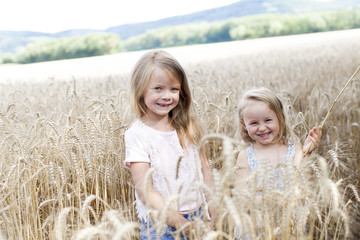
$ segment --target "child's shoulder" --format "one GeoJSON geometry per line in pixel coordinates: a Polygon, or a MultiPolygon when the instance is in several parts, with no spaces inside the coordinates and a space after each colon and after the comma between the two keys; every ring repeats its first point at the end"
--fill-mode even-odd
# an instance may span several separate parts
{"type": "Polygon", "coordinates": [[[298,167],[301,162],[303,155],[302,147],[301,143],[298,142],[294,144],[295,146],[295,153],[293,159],[293,164],[298,167]]]}
{"type": "Polygon", "coordinates": [[[152,135],[140,120],[135,120],[124,133],[124,137],[125,141],[128,145],[140,146],[143,147],[150,146],[153,139],[152,135]]]}
{"type": "Polygon", "coordinates": [[[247,153],[246,149],[243,149],[239,152],[238,157],[236,163],[237,166],[247,166],[248,162],[247,157],[247,153]]]}
{"type": "Polygon", "coordinates": [[[144,125],[141,121],[140,119],[136,119],[136,120],[132,122],[126,130],[125,132],[143,131],[144,127],[144,125]]]}
{"type": "Polygon", "coordinates": [[[125,136],[144,136],[144,135],[146,132],[146,128],[145,128],[143,123],[138,119],[136,120],[130,124],[130,125],[125,131],[125,136]]]}
{"type": "Polygon", "coordinates": [[[295,152],[302,151],[302,146],[300,142],[296,142],[294,143],[290,143],[289,142],[288,147],[293,147],[295,150],[295,152]]]}

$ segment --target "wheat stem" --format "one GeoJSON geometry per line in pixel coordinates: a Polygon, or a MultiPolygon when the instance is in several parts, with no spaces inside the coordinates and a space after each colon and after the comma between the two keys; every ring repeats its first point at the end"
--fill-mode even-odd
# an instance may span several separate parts
{"type": "Polygon", "coordinates": [[[325,123],[328,117],[331,112],[333,107],[339,98],[350,83],[356,75],[360,69],[360,65],[348,81],[344,87],[333,102],[333,103],[324,119],[322,124],[321,126],[322,128],[325,123]]]}
{"type": "MultiPolygon", "coordinates": [[[[321,129],[323,127],[333,108],[335,104],[340,97],[353,79],[359,71],[360,69],[360,64],[359,66],[354,73],[347,82],[343,88],[337,96],[333,102],[322,123],[321,125],[321,129]]],[[[305,157],[308,153],[312,145],[311,143],[309,147],[307,150],[304,154],[303,156],[305,157]]]]}

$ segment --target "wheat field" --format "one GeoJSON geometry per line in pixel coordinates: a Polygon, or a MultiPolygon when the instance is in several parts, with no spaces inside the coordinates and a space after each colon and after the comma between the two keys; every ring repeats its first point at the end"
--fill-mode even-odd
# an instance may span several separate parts
{"type": "MultiPolygon", "coordinates": [[[[236,114],[237,104],[243,92],[254,87],[265,86],[277,93],[285,103],[288,120],[296,137],[302,142],[311,127],[321,124],[333,101],[360,63],[360,30],[350,30],[320,34],[313,34],[210,45],[167,49],[183,64],[188,75],[197,112],[208,133],[202,141],[209,146],[207,156],[213,171],[214,190],[203,188],[213,193],[219,216],[215,229],[209,230],[204,222],[197,220],[191,239],[234,239],[234,234],[245,234],[250,239],[360,239],[359,159],[360,149],[360,74],[356,76],[335,105],[324,127],[320,146],[300,169],[288,168],[285,172],[285,193],[272,188],[264,190],[260,205],[252,201],[256,195],[255,177],[249,178],[249,191],[236,191],[234,179],[236,154],[245,146],[239,138],[236,114]],[[198,234],[203,231],[207,232],[202,237],[198,234]]],[[[100,62],[106,57],[83,60],[96,62],[96,66],[76,69],[76,62],[72,61],[68,70],[62,67],[63,61],[25,66],[0,67],[0,175],[0,239],[138,239],[139,226],[134,205],[134,191],[129,172],[124,166],[124,132],[134,119],[130,111],[127,93],[130,67],[143,52],[136,52],[117,63],[116,57],[111,56],[112,65],[100,62]],[[57,66],[63,70],[63,75],[55,75],[46,71],[57,66]],[[78,74],[94,71],[103,67],[102,74],[78,74]]],[[[256,179],[263,179],[270,166],[265,164],[257,173],[256,179]]]]}

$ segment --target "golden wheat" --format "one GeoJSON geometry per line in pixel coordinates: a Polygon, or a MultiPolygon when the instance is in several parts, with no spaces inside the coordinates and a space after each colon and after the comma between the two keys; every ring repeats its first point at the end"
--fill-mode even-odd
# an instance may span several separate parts
{"type": "MultiPolygon", "coordinates": [[[[304,141],[310,128],[319,125],[327,114],[328,110],[349,76],[358,65],[358,55],[360,44],[356,37],[343,39],[339,35],[338,39],[327,39],[319,44],[297,45],[246,53],[193,64],[185,65],[188,74],[197,113],[208,132],[203,141],[214,177],[214,189],[204,186],[199,186],[213,196],[212,200],[220,214],[214,230],[210,228],[201,220],[195,220],[194,239],[199,238],[198,232],[206,231],[205,239],[233,239],[236,234],[244,234],[251,239],[356,239],[360,234],[359,162],[360,146],[360,87],[359,78],[354,77],[351,83],[353,87],[347,89],[332,109],[331,115],[326,117],[321,144],[317,150],[309,156],[309,161],[298,169],[288,166],[278,167],[284,178],[285,191],[281,191],[273,187],[265,188],[269,181],[275,181],[267,172],[272,169],[267,163],[248,179],[249,190],[236,191],[234,180],[236,154],[246,146],[239,138],[236,111],[239,98],[249,88],[264,86],[279,94],[284,103],[288,122],[292,127],[294,140],[304,141]],[[261,201],[254,201],[263,188],[261,201]]],[[[138,239],[139,226],[134,203],[134,188],[129,170],[124,166],[125,149],[124,142],[124,133],[134,119],[127,98],[129,76],[125,74],[111,77],[62,79],[52,78],[45,81],[24,82],[10,81],[0,83],[0,239],[138,239]]],[[[160,216],[151,211],[153,217],[160,217],[161,222],[165,222],[165,212],[160,216]]]]}

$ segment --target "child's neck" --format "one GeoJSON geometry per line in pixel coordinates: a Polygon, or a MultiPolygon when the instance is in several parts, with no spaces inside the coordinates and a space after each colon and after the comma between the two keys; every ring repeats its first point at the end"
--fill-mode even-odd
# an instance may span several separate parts
{"type": "Polygon", "coordinates": [[[254,148],[256,147],[257,149],[262,150],[273,149],[280,148],[284,146],[286,146],[288,145],[280,141],[276,141],[278,142],[267,144],[261,144],[256,142],[253,144],[254,148]]]}
{"type": "Polygon", "coordinates": [[[255,156],[255,158],[259,161],[266,160],[271,162],[274,168],[279,164],[285,160],[287,153],[287,151],[288,145],[281,142],[277,142],[277,143],[262,145],[263,144],[254,143],[253,145],[255,156]]]}
{"type": "Polygon", "coordinates": [[[142,117],[141,120],[144,124],[156,130],[161,131],[167,132],[175,130],[174,129],[174,128],[170,122],[170,120],[168,116],[161,118],[152,119],[145,115],[145,116],[142,117]]]}

